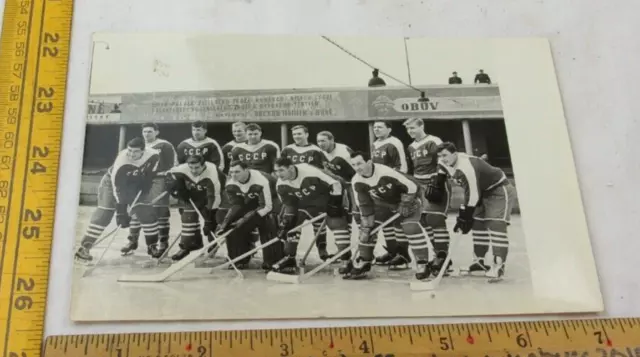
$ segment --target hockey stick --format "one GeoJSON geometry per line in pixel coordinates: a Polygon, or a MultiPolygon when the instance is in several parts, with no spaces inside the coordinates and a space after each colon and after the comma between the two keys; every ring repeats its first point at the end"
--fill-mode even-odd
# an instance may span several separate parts
{"type": "MultiPolygon", "coordinates": [[[[350,246],[345,248],[332,257],[321,264],[312,270],[307,273],[300,275],[294,275],[280,274],[272,276],[272,279],[271,280],[268,275],[267,277],[270,280],[299,284],[310,277],[314,275],[321,270],[333,263],[345,254],[354,248],[350,246]]],[[[391,217],[387,220],[371,231],[370,236],[377,234],[381,229],[390,224],[400,217],[400,213],[396,213],[391,217]]]]}
{"type": "MultiPolygon", "coordinates": [[[[249,251],[235,258],[229,262],[220,265],[212,268],[211,272],[217,270],[222,269],[229,265],[230,263],[234,263],[243,259],[251,255],[261,249],[265,248],[274,244],[280,240],[277,236],[267,242],[257,246],[249,251]]],[[[289,230],[287,234],[302,230],[305,227],[317,221],[326,217],[326,214],[322,214],[297,226],[289,230]]]]}
{"type": "Polygon", "coordinates": [[[118,278],[118,282],[163,282],[193,262],[208,251],[207,250],[216,244],[218,244],[221,239],[226,238],[229,234],[233,232],[233,228],[209,243],[199,250],[193,252],[181,260],[173,264],[163,272],[157,274],[135,275],[124,275],[118,278]]]}
{"type": "Polygon", "coordinates": [[[413,291],[431,291],[437,289],[446,271],[451,260],[452,253],[455,247],[456,249],[463,239],[457,238],[455,244],[449,244],[449,249],[446,257],[440,270],[435,278],[431,280],[427,281],[412,281],[410,284],[410,289],[413,291]]]}
{"type": "Polygon", "coordinates": [[[299,261],[299,266],[301,270],[301,272],[304,272],[304,267],[306,263],[306,261],[313,247],[314,247],[317,240],[321,234],[326,225],[326,219],[325,219],[317,231],[313,239],[310,243],[304,254],[303,258],[299,261]]]}
{"type": "MultiPolygon", "coordinates": [[[[111,236],[107,245],[103,250],[98,259],[93,265],[89,267],[84,271],[82,276],[83,278],[91,274],[102,260],[114,241],[118,231],[122,228],[118,225],[111,236]]],[[[135,197],[133,201],[126,211],[130,216],[131,211],[137,202],[141,195],[143,191],[139,191],[135,197]]]]}

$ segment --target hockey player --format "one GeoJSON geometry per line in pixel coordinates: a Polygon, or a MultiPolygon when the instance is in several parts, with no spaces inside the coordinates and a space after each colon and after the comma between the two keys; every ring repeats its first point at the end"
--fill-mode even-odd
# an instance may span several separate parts
{"type": "Polygon", "coordinates": [[[404,122],[408,135],[415,140],[409,145],[408,150],[413,165],[413,176],[421,185],[425,193],[422,212],[423,223],[435,250],[435,258],[431,265],[433,274],[437,275],[448,254],[450,238],[446,223],[447,213],[450,204],[451,188],[445,172],[439,169],[437,147],[443,142],[439,137],[425,134],[424,121],[419,118],[410,118],[404,122]]]}
{"type": "Polygon", "coordinates": [[[246,163],[249,168],[271,174],[273,171],[275,161],[280,155],[280,148],[275,142],[268,140],[262,139],[262,130],[260,126],[256,124],[250,124],[246,127],[247,135],[247,142],[235,146],[231,153],[232,161],[238,160],[246,163]]]}
{"type": "MultiPolygon", "coordinates": [[[[142,136],[145,141],[145,146],[159,151],[159,156],[158,171],[156,176],[153,180],[153,192],[158,193],[165,192],[165,175],[168,170],[177,165],[177,155],[174,146],[166,140],[158,138],[160,132],[158,126],[154,123],[146,123],[142,125],[142,136]]],[[[167,249],[170,230],[170,211],[169,207],[170,201],[170,195],[166,195],[161,199],[153,204],[158,221],[159,240],[157,249],[161,254],[167,249]]],[[[141,227],[139,221],[134,214],[130,223],[128,242],[121,250],[122,255],[126,255],[131,253],[137,249],[139,236],[141,227]]]]}
{"type": "Polygon", "coordinates": [[[220,147],[216,140],[206,136],[207,132],[207,124],[201,121],[197,121],[192,124],[192,137],[181,142],[177,148],[178,162],[181,164],[185,163],[188,156],[195,155],[203,156],[206,161],[213,163],[222,171],[224,172],[224,156],[220,147]]]}
{"type": "Polygon", "coordinates": [[[294,142],[294,144],[287,145],[282,151],[281,156],[289,158],[293,164],[306,163],[321,169],[324,168],[323,162],[325,161],[325,157],[321,149],[315,145],[309,143],[308,139],[309,135],[309,132],[307,127],[303,125],[296,125],[291,130],[292,135],[294,142]]]}
{"type": "Polygon", "coordinates": [[[158,224],[155,210],[149,205],[152,200],[163,192],[156,192],[152,183],[157,174],[159,159],[158,151],[145,146],[143,138],[136,138],[128,142],[127,148],[119,153],[113,164],[102,178],[98,190],[98,205],[91,218],[90,223],[82,239],[81,244],[75,255],[79,260],[88,261],[93,259],[89,250],[111,222],[115,213],[117,225],[121,228],[128,228],[131,220],[130,214],[136,215],[141,223],[147,246],[147,253],[153,257],[159,257],[156,245],[158,241],[158,224]],[[133,203],[139,192],[139,197],[129,213],[127,207],[133,203]]]}
{"type": "Polygon", "coordinates": [[[228,170],[230,162],[233,161],[231,151],[238,145],[247,141],[247,125],[242,122],[235,122],[232,126],[232,134],[234,137],[234,139],[225,144],[222,148],[222,152],[225,158],[225,174],[228,173],[228,170]]]}
{"type": "Polygon", "coordinates": [[[420,280],[427,279],[430,275],[428,260],[428,249],[427,238],[423,233],[423,229],[420,222],[421,210],[421,189],[409,176],[387,166],[373,163],[368,154],[360,152],[356,152],[351,155],[351,162],[356,172],[352,182],[356,197],[356,200],[361,212],[361,219],[359,243],[359,253],[350,270],[343,277],[347,279],[360,279],[365,277],[371,266],[375,244],[375,239],[369,235],[375,225],[385,221],[397,212],[402,216],[395,221],[396,227],[401,227],[409,242],[417,262],[416,278],[420,280]]]}
{"type": "MultiPolygon", "coordinates": [[[[391,135],[391,126],[388,122],[378,121],[373,124],[373,131],[376,138],[372,145],[372,153],[371,155],[373,163],[385,165],[404,173],[408,173],[408,168],[407,159],[403,143],[397,138],[391,135]]],[[[408,253],[408,242],[402,231],[401,227],[387,227],[382,230],[385,241],[385,249],[388,251],[383,255],[376,258],[375,263],[381,265],[387,265],[394,267],[404,264],[406,264],[410,261],[408,253]]]]}
{"type": "Polygon", "coordinates": [[[351,180],[355,172],[350,162],[350,156],[353,150],[346,145],[335,142],[334,135],[328,131],[323,131],[318,133],[316,138],[318,146],[322,149],[325,156],[324,166],[326,170],[342,179],[345,183],[344,188],[346,201],[344,206],[347,208],[346,217],[348,225],[348,230],[345,235],[340,235],[336,236],[334,231],[334,238],[337,243],[339,240],[341,245],[346,246],[350,244],[351,236],[351,221],[355,218],[356,224],[360,224],[359,210],[355,206],[352,186],[348,184],[351,180]]]}
{"type": "MultiPolygon", "coordinates": [[[[229,175],[225,188],[231,206],[219,227],[218,235],[232,227],[233,231],[226,239],[229,257],[233,259],[252,249],[251,233],[257,228],[262,244],[276,237],[277,224],[276,219],[279,203],[275,189],[276,179],[269,174],[249,168],[245,161],[231,161],[229,175]]],[[[284,255],[284,247],[281,241],[263,249],[263,261],[262,268],[269,271],[273,264],[282,259],[284,255]]],[[[241,269],[246,268],[251,256],[236,263],[237,268],[241,269]]]]}
{"type": "Polygon", "coordinates": [[[462,206],[454,228],[455,232],[460,231],[464,234],[473,231],[475,261],[469,270],[487,270],[486,275],[491,278],[499,280],[504,276],[509,246],[507,230],[516,196],[516,191],[502,170],[492,166],[480,158],[462,153],[458,153],[454,143],[446,142],[439,145],[437,150],[439,158],[451,177],[462,186],[464,193],[464,202],[462,206]],[[489,263],[484,260],[490,243],[495,262],[489,263]]]}
{"type": "Polygon", "coordinates": [[[172,168],[167,175],[168,186],[172,195],[180,200],[182,204],[181,218],[182,226],[182,232],[179,245],[180,250],[170,258],[175,261],[181,260],[193,251],[203,248],[202,232],[211,241],[212,239],[210,235],[217,228],[216,215],[222,200],[222,189],[225,182],[225,176],[215,164],[206,161],[203,155],[188,155],[185,163],[172,168]],[[204,221],[204,226],[201,233],[199,224],[200,218],[196,209],[202,214],[204,221]]]}
{"type": "MultiPolygon", "coordinates": [[[[295,258],[300,237],[300,231],[287,237],[287,231],[307,220],[327,212],[326,225],[337,236],[344,236],[348,229],[343,204],[343,184],[337,179],[317,168],[306,163],[294,164],[288,157],[282,157],[277,160],[275,169],[278,177],[277,191],[283,205],[280,216],[280,223],[278,236],[283,240],[287,241],[285,248],[287,256],[273,267],[274,271],[284,273],[294,273],[297,267],[295,258]]],[[[319,255],[322,260],[331,258],[326,249],[326,238],[319,244],[322,233],[316,242],[319,255]]],[[[342,250],[349,246],[347,242],[337,241],[338,249],[342,250]]],[[[319,223],[313,225],[315,234],[317,234],[319,223]]],[[[340,258],[348,261],[348,255],[340,258]]]]}

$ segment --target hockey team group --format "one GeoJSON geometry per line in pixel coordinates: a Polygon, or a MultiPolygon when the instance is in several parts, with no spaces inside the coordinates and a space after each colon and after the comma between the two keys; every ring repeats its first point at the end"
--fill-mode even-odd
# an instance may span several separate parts
{"type": "Polygon", "coordinates": [[[170,196],[178,200],[182,228],[179,233],[179,250],[169,258],[176,262],[207,247],[205,255],[214,255],[223,243],[235,269],[248,269],[255,254],[244,254],[262,246],[262,270],[284,274],[299,274],[297,257],[300,229],[292,229],[311,221],[314,233],[313,243],[322,261],[334,261],[339,264],[338,272],[345,279],[360,279],[368,277],[373,264],[385,265],[392,269],[408,269],[415,258],[415,279],[428,282],[443,270],[445,275],[453,266],[449,254],[450,232],[446,222],[450,202],[452,181],[464,189],[464,200],[451,231],[472,235],[474,260],[468,269],[498,281],[504,276],[509,246],[507,230],[516,192],[504,172],[481,159],[458,151],[455,145],[425,132],[424,121],[419,118],[409,118],[403,124],[413,141],[406,149],[402,142],[391,134],[391,125],[383,121],[375,122],[372,129],[376,138],[370,152],[357,152],[336,141],[333,133],[324,130],[316,135],[316,144],[309,142],[309,131],[303,124],[290,128],[294,143],[281,149],[275,142],[263,138],[260,125],[237,122],[232,124],[233,140],[222,147],[208,135],[205,122],[192,122],[192,136],[175,146],[159,137],[159,127],[155,123],[142,124],[142,136],[129,141],[102,178],[97,193],[98,202],[75,256],[79,261],[90,262],[92,249],[114,217],[119,228],[129,230],[128,242],[121,250],[123,255],[131,254],[138,248],[140,232],[144,235],[148,255],[156,259],[168,255],[170,231],[170,196]],[[378,231],[382,232],[386,254],[373,256],[378,231]],[[332,232],[338,252],[327,251],[327,229],[332,232]],[[353,220],[358,228],[358,246],[350,250],[353,220]],[[493,259],[486,258],[491,247],[493,259]],[[215,238],[225,236],[224,243],[215,238]]]}

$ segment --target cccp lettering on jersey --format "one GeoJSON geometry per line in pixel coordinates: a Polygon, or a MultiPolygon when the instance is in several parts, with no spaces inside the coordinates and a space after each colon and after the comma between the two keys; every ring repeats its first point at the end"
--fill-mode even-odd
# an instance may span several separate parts
{"type": "Polygon", "coordinates": [[[376,157],[382,158],[386,156],[387,154],[387,152],[385,151],[376,150],[373,152],[373,156],[376,157]]]}
{"type": "Polygon", "coordinates": [[[209,149],[207,148],[185,148],[184,151],[185,155],[189,156],[194,155],[205,156],[209,151],[209,149]]]}
{"type": "Polygon", "coordinates": [[[314,161],[312,156],[294,155],[290,156],[287,157],[294,163],[310,163],[314,161]]]}
{"type": "Polygon", "coordinates": [[[411,158],[415,158],[426,157],[430,155],[430,153],[428,150],[424,149],[420,150],[418,150],[411,152],[411,158]]]}
{"type": "Polygon", "coordinates": [[[326,170],[327,169],[333,171],[340,171],[341,169],[341,165],[332,163],[330,162],[324,162],[324,166],[326,170]]]}
{"type": "Polygon", "coordinates": [[[248,153],[239,155],[238,157],[240,161],[254,161],[264,159],[267,157],[267,153],[263,152],[261,153],[248,153]]]}
{"type": "Polygon", "coordinates": [[[389,191],[393,189],[393,185],[390,183],[387,184],[371,188],[370,191],[371,194],[374,195],[384,194],[389,191]]]}
{"type": "Polygon", "coordinates": [[[316,185],[312,185],[307,188],[302,188],[294,193],[298,198],[301,198],[305,196],[308,196],[314,193],[317,189],[316,185]]]}

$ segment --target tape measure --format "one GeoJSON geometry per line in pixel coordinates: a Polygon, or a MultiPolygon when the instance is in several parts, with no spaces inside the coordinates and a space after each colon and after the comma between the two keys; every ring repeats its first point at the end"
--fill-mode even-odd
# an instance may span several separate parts
{"type": "Polygon", "coordinates": [[[55,336],[49,337],[45,344],[44,357],[80,357],[84,356],[101,357],[230,357],[234,356],[243,357],[295,357],[385,357],[450,356],[569,357],[640,357],[640,319],[604,319],[600,320],[576,320],[499,323],[331,328],[167,333],[55,336]]]}
{"type": "Polygon", "coordinates": [[[0,354],[9,357],[31,357],[39,354],[41,350],[55,209],[57,182],[61,141],[73,2],[66,0],[6,0],[0,50],[0,146],[0,264],[2,271],[0,278],[0,354]]]}

